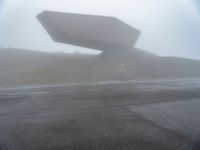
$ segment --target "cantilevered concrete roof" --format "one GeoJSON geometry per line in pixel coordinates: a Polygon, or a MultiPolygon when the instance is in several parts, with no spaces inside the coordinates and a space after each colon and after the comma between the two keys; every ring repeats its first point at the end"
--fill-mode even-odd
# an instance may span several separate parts
{"type": "Polygon", "coordinates": [[[100,50],[104,51],[117,50],[122,49],[126,47],[134,47],[135,44],[139,36],[140,31],[125,23],[114,17],[102,16],[89,15],[81,14],[77,14],[58,12],[49,11],[45,11],[36,16],[54,41],[83,47],[100,50]]]}

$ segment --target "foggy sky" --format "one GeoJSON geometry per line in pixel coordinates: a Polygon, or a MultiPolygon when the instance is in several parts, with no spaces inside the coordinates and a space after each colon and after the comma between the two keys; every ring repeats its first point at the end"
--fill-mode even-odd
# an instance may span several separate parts
{"type": "Polygon", "coordinates": [[[194,58],[200,59],[200,8],[200,4],[198,0],[43,0],[0,0],[0,46],[5,47],[22,48],[43,51],[61,51],[70,52],[74,51],[91,52],[96,52],[91,50],[54,42],[41,25],[35,16],[45,10],[60,11],[65,12],[98,15],[114,16],[131,25],[139,29],[142,33],[137,43],[137,47],[150,51],[160,55],[169,55],[194,58]]]}

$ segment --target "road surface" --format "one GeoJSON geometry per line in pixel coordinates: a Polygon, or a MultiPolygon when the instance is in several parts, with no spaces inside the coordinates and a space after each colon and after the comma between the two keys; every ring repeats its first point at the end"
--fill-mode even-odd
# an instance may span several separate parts
{"type": "Polygon", "coordinates": [[[105,84],[100,84],[64,86],[55,85],[51,86],[0,88],[0,150],[200,150],[200,80],[178,80],[176,81],[160,81],[105,84]]]}

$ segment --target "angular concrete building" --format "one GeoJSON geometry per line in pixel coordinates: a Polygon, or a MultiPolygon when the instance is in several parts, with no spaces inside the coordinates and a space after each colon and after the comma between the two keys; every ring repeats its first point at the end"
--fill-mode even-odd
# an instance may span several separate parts
{"type": "Polygon", "coordinates": [[[104,52],[109,51],[109,52],[117,50],[122,50],[129,49],[133,48],[140,34],[140,31],[125,23],[114,17],[102,16],[89,15],[81,14],[77,14],[58,12],[49,11],[45,11],[36,16],[54,41],[72,45],[93,49],[100,50],[104,52]]]}

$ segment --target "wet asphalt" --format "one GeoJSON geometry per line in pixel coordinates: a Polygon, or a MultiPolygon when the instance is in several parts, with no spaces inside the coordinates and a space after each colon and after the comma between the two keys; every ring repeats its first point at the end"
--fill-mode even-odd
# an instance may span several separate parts
{"type": "Polygon", "coordinates": [[[65,85],[37,86],[30,86],[6,88],[0,88],[0,150],[200,150],[200,80],[195,79],[193,80],[152,81],[125,83],[118,83],[82,85],[73,85],[69,86],[65,85]]]}

